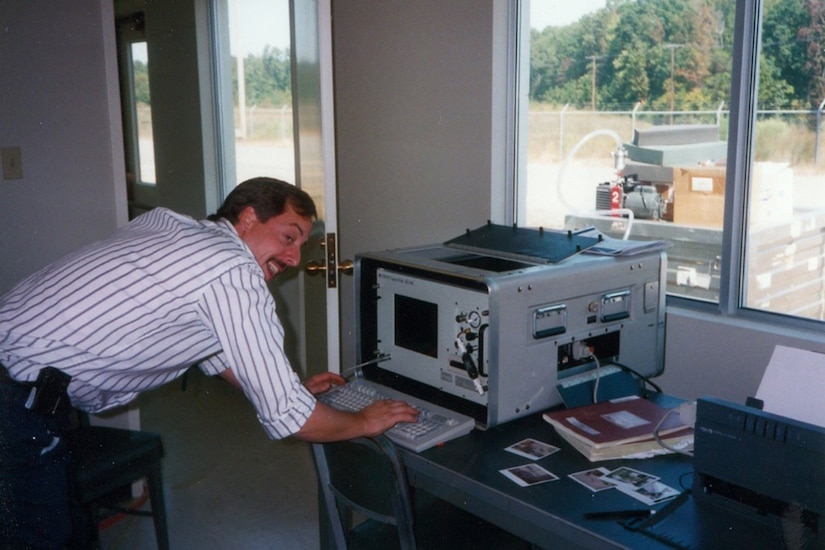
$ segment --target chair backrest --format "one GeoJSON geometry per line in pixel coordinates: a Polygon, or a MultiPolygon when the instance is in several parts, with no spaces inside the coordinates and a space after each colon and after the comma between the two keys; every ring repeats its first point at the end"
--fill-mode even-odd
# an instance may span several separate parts
{"type": "Polygon", "coordinates": [[[337,548],[345,548],[349,528],[348,513],[354,511],[371,520],[396,526],[401,549],[415,549],[415,539],[413,529],[413,513],[405,471],[396,448],[386,436],[381,435],[370,438],[360,438],[340,442],[313,444],[313,452],[324,506],[337,548]]]}

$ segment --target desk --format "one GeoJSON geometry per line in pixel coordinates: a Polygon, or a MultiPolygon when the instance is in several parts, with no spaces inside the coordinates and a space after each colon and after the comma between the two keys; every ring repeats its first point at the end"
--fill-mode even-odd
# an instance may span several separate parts
{"type": "MultiPolygon", "coordinates": [[[[693,468],[689,457],[682,455],[665,455],[643,460],[618,460],[592,463],[557,435],[552,427],[537,414],[483,431],[476,430],[466,436],[420,453],[401,450],[411,484],[483,518],[543,548],[671,548],[641,533],[629,531],[613,520],[586,520],[581,515],[588,511],[644,509],[648,507],[615,489],[592,493],[566,476],[571,473],[599,466],[613,469],[621,465],[627,465],[660,477],[662,482],[678,490],[691,485],[693,468]],[[509,452],[505,448],[528,437],[559,446],[561,450],[536,462],[561,479],[529,487],[520,487],[500,473],[501,469],[532,462],[509,452]]],[[[661,509],[666,504],[658,504],[653,509],[661,509]]]]}

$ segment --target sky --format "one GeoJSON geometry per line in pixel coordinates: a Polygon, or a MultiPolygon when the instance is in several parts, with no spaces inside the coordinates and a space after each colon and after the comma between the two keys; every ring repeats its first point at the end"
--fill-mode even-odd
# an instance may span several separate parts
{"type": "MultiPolygon", "coordinates": [[[[236,42],[232,44],[233,55],[239,46],[247,54],[260,55],[267,44],[283,49],[289,48],[289,0],[229,0],[230,24],[234,27],[238,21],[249,31],[242,33],[230,33],[235,37],[240,37],[242,44],[236,42]]],[[[531,27],[541,30],[550,25],[563,26],[578,20],[584,15],[592,13],[605,6],[607,0],[530,0],[531,8],[531,27]]]]}
{"type": "Polygon", "coordinates": [[[606,0],[530,0],[531,6],[531,27],[541,31],[548,26],[564,26],[576,21],[585,15],[593,13],[606,6],[606,0]]]}
{"type": "Polygon", "coordinates": [[[290,46],[289,33],[289,0],[229,0],[230,34],[232,38],[231,50],[234,55],[239,46],[246,54],[260,55],[267,44],[285,50],[290,46]],[[239,22],[241,27],[249,31],[242,33],[233,32],[239,22]]]}

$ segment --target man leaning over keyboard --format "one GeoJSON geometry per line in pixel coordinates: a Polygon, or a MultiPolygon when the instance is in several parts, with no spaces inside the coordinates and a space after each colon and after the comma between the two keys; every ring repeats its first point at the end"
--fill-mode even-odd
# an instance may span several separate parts
{"type": "Polygon", "coordinates": [[[0,548],[65,548],[73,533],[67,468],[70,460],[62,434],[69,422],[70,406],[95,413],[128,403],[140,393],[176,379],[195,363],[206,374],[219,376],[242,389],[251,402],[266,433],[275,440],[289,436],[312,442],[339,440],[381,433],[400,422],[416,422],[417,410],[400,401],[380,401],[357,413],[340,412],[316,401],[314,396],[345,380],[330,372],[299,381],[283,351],[284,334],[267,282],[287,268],[299,265],[301,246],[307,242],[317,208],[304,191],[279,180],[258,177],[237,185],[214,216],[200,222],[159,207],[138,217],[108,239],[85,247],[23,280],[0,299],[0,514],[0,548]]]}

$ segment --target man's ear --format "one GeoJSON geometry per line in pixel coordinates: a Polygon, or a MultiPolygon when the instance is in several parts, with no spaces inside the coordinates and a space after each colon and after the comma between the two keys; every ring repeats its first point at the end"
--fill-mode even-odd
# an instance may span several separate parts
{"type": "Polygon", "coordinates": [[[240,213],[238,217],[237,229],[240,235],[249,230],[252,226],[257,220],[257,214],[252,206],[246,206],[240,213]]]}

